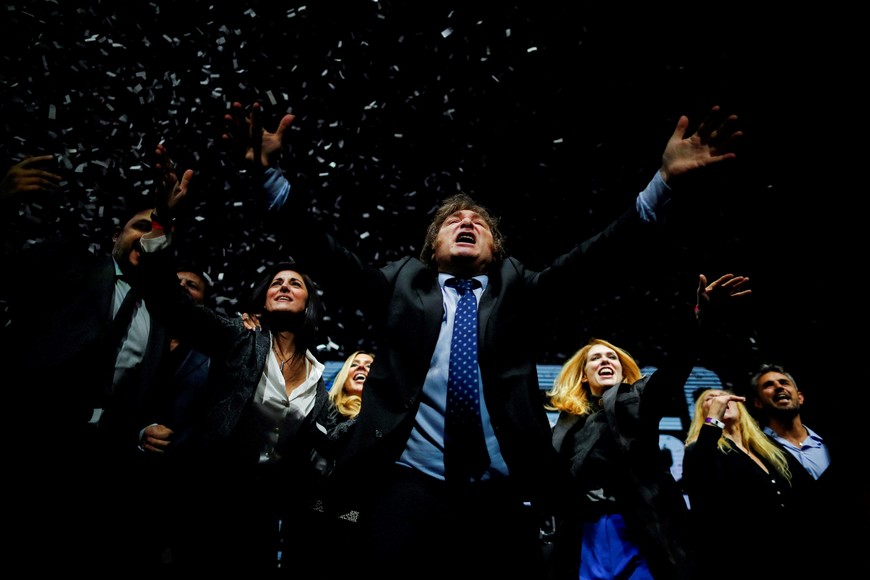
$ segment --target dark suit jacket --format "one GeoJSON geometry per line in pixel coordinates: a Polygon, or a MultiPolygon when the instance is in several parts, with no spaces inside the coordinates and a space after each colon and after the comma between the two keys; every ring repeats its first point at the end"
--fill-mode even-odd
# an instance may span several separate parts
{"type": "MultiPolygon", "coordinates": [[[[61,437],[68,441],[94,437],[94,428],[87,426],[94,408],[105,408],[100,424],[101,441],[123,452],[135,453],[139,430],[150,422],[153,383],[162,360],[168,349],[168,338],[162,326],[153,323],[141,369],[132,383],[117,388],[112,396],[108,396],[114,368],[113,358],[116,345],[108,344],[114,283],[114,266],[110,255],[99,256],[69,243],[46,243],[7,259],[2,293],[9,302],[10,325],[3,330],[3,345],[0,349],[4,367],[13,377],[9,400],[19,407],[13,417],[22,421],[22,426],[35,445],[46,445],[53,450],[61,437]]],[[[82,451],[80,447],[75,453],[80,459],[82,451]]]]}
{"type": "Polygon", "coordinates": [[[210,365],[210,357],[182,343],[168,357],[178,362],[176,368],[167,370],[172,374],[164,379],[171,382],[172,388],[166,393],[169,398],[164,407],[169,409],[165,423],[174,432],[171,445],[167,452],[172,454],[183,453],[186,447],[194,442],[196,429],[200,428],[205,411],[210,365]]]}
{"type": "Polygon", "coordinates": [[[129,561],[120,550],[140,522],[136,495],[129,475],[141,452],[137,449],[138,431],[150,423],[153,379],[168,348],[168,338],[161,326],[153,323],[141,370],[130,383],[119,386],[111,396],[107,395],[113,376],[116,345],[109,343],[115,265],[109,255],[98,256],[73,244],[46,244],[4,259],[2,282],[4,300],[8,300],[10,324],[3,330],[0,367],[4,373],[4,422],[17,441],[9,447],[5,458],[12,488],[10,495],[21,508],[19,521],[9,524],[16,541],[12,550],[24,560],[43,561],[47,545],[54,557],[44,566],[64,566],[64,570],[85,571],[101,566],[112,567],[106,560],[116,557],[129,561]],[[98,427],[89,424],[94,408],[105,408],[98,427]]]}
{"type": "MultiPolygon", "coordinates": [[[[327,301],[337,300],[362,310],[375,329],[378,358],[366,381],[364,403],[353,433],[337,463],[335,477],[352,474],[363,479],[381,473],[399,458],[411,430],[445,310],[436,270],[411,256],[378,268],[372,267],[336,241],[333,237],[318,229],[313,219],[297,219],[307,212],[289,203],[282,212],[291,221],[278,228],[287,236],[292,257],[305,266],[324,289],[327,301]]],[[[631,254],[634,240],[649,228],[632,208],[599,234],[577,246],[541,271],[532,271],[512,257],[488,271],[489,284],[479,303],[479,359],[483,380],[483,393],[500,446],[513,480],[527,497],[558,494],[555,483],[563,478],[550,439],[550,427],[537,377],[535,346],[544,321],[558,305],[554,304],[570,287],[570,301],[582,300],[584,289],[574,283],[579,275],[598,265],[612,264],[631,254]]]]}
{"type": "Polygon", "coordinates": [[[831,455],[831,463],[817,481],[780,442],[770,439],[786,453],[792,475],[793,502],[792,507],[801,535],[807,539],[806,547],[797,563],[801,571],[809,577],[821,577],[832,574],[847,577],[859,562],[870,538],[870,521],[867,516],[865,500],[861,495],[860,487],[867,478],[861,472],[863,462],[855,460],[844,452],[844,441],[833,434],[822,435],[831,455]]]}

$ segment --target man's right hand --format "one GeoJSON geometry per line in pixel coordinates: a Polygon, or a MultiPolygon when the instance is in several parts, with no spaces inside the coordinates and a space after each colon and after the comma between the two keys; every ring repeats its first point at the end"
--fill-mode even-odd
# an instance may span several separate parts
{"type": "Polygon", "coordinates": [[[261,168],[265,169],[274,164],[280,154],[283,144],[284,133],[294,120],[295,116],[291,114],[287,114],[282,117],[275,132],[266,131],[262,125],[262,106],[256,102],[251,105],[250,112],[246,114],[240,102],[234,102],[229,113],[224,116],[226,124],[226,130],[223,135],[223,139],[231,144],[237,157],[253,163],[258,163],[261,168]]]}
{"type": "Polygon", "coordinates": [[[170,444],[173,431],[164,425],[157,424],[146,427],[143,432],[140,441],[140,447],[147,452],[156,453],[164,453],[170,444]]]}

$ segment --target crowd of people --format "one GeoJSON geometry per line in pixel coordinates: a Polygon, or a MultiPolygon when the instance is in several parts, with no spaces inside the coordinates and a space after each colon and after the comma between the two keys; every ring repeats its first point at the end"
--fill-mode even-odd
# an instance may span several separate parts
{"type": "MultiPolygon", "coordinates": [[[[256,190],[267,213],[264,226],[292,252],[281,261],[260,260],[261,279],[239,302],[243,316],[220,313],[208,301],[209,281],[200,268],[180,259],[184,222],[176,218],[196,175],[176,167],[166,145],[155,150],[155,194],[148,207],[128,208],[106,256],[71,240],[48,238],[23,249],[4,240],[2,297],[11,319],[3,330],[0,357],[21,385],[9,394],[12,407],[11,432],[27,434],[11,451],[14,495],[23,503],[11,520],[18,558],[52,568],[126,577],[169,570],[222,573],[240,571],[255,577],[330,578],[348,573],[333,560],[340,549],[361,574],[386,578],[422,577],[687,579],[734,576],[738,567],[773,574],[840,570],[858,545],[831,516],[862,502],[847,465],[828,439],[800,421],[804,396],[783,366],[762,366],[741,394],[724,388],[700,392],[688,430],[682,481],[676,481],[659,457],[659,420],[676,404],[725,303],[751,293],[748,277],[728,274],[674,289],[667,362],[647,376],[626,348],[596,336],[568,358],[545,399],[538,381],[535,345],[552,314],[577,307],[576,279],[602,292],[619,292],[626,279],[600,274],[616,264],[631,264],[639,246],[652,246],[669,235],[668,215],[688,199],[703,195],[706,172],[733,162],[738,118],[715,107],[690,133],[688,117],[681,116],[662,153],[661,166],[631,205],[600,231],[536,270],[510,255],[497,216],[465,192],[448,196],[433,214],[418,254],[374,266],[311,214],[316,204],[285,178],[280,162],[295,116],[285,115],[272,132],[263,127],[261,104],[233,104],[223,122],[237,155],[225,168],[257,176],[256,190]],[[371,349],[350,353],[330,390],[315,348],[326,304],[360,310],[372,327],[371,349]],[[813,548],[790,556],[757,558],[785,533],[813,548]],[[458,469],[459,448],[478,448],[477,469],[458,469]],[[455,413],[460,413],[473,427],[457,431],[455,413]],[[544,522],[553,522],[547,543],[541,541],[544,522]],[[458,380],[459,367],[470,358],[472,367],[458,380]],[[51,537],[52,560],[40,557],[51,537]],[[553,427],[546,411],[560,412],[553,427]]],[[[11,224],[22,200],[57,195],[62,179],[43,154],[10,165],[0,186],[0,211],[11,224]]]]}

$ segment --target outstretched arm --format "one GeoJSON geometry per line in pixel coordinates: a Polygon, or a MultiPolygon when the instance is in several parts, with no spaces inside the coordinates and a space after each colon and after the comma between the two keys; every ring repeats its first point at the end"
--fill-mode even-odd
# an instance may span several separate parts
{"type": "Polygon", "coordinates": [[[650,377],[643,392],[642,415],[643,424],[648,433],[657,433],[659,422],[662,416],[682,399],[685,385],[693,368],[697,362],[700,350],[704,340],[701,329],[702,311],[712,309],[711,305],[719,306],[724,302],[749,295],[753,291],[748,287],[749,278],[728,273],[708,283],[706,275],[700,273],[696,294],[697,299],[694,319],[690,310],[681,308],[677,314],[679,322],[677,331],[670,338],[674,341],[665,348],[668,353],[664,363],[650,377]]]}
{"type": "MultiPolygon", "coordinates": [[[[154,166],[156,173],[155,208],[152,212],[152,231],[143,236],[142,247],[147,251],[154,251],[168,244],[168,234],[173,226],[173,210],[187,195],[189,183],[195,173],[190,169],[183,171],[180,176],[176,171],[175,164],[170,157],[165,146],[161,143],[156,146],[155,154],[156,160],[154,166]]],[[[148,426],[141,430],[139,436],[139,447],[142,451],[153,454],[163,454],[172,442],[173,430],[159,422],[148,426]]],[[[149,301],[149,306],[155,309],[155,301],[149,301]]]]}
{"type": "Polygon", "coordinates": [[[726,116],[722,113],[719,106],[714,106],[695,132],[688,136],[684,136],[690,122],[686,116],[681,116],[673,133],[668,141],[662,156],[662,165],[647,187],[636,198],[636,209],[643,220],[647,222],[659,222],[662,214],[667,213],[666,208],[672,197],[672,188],[688,176],[702,173],[705,168],[736,157],[732,149],[735,141],[744,134],[736,128],[737,116],[733,114],[726,116]]]}
{"type": "Polygon", "coordinates": [[[161,234],[161,230],[171,230],[173,219],[174,208],[186,197],[190,182],[194,174],[193,169],[188,169],[182,172],[180,176],[176,171],[175,164],[171,159],[165,146],[161,143],[157,147],[155,151],[156,160],[155,167],[157,173],[155,197],[155,209],[152,213],[152,232],[145,237],[153,238],[161,234]]]}

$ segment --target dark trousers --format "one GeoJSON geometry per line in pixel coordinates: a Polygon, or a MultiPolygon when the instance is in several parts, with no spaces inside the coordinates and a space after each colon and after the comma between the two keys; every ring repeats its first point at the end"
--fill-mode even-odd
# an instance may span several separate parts
{"type": "Polygon", "coordinates": [[[180,541],[173,548],[176,559],[173,566],[180,577],[236,577],[263,580],[275,578],[322,578],[327,555],[334,558],[330,546],[330,521],[325,513],[319,511],[307,487],[295,485],[292,477],[296,472],[283,475],[274,467],[227,464],[203,466],[191,482],[194,486],[188,493],[189,498],[178,531],[180,541]]]}
{"type": "Polygon", "coordinates": [[[167,491],[137,469],[136,453],[111,452],[102,447],[100,441],[86,433],[72,434],[60,430],[64,440],[57,449],[43,457],[32,457],[30,466],[10,469],[14,491],[9,496],[9,505],[17,514],[18,520],[6,520],[14,537],[11,544],[9,561],[17,561],[28,574],[84,576],[92,578],[132,578],[136,574],[152,569],[159,556],[148,528],[152,514],[145,509],[150,499],[159,497],[167,491]]]}
{"type": "Polygon", "coordinates": [[[404,467],[396,467],[378,489],[362,512],[361,519],[363,538],[362,551],[368,571],[380,578],[407,578],[411,577],[455,579],[466,578],[520,578],[532,580],[543,577],[543,557],[539,538],[540,520],[535,512],[514,493],[507,481],[491,481],[455,486],[404,467]]]}

